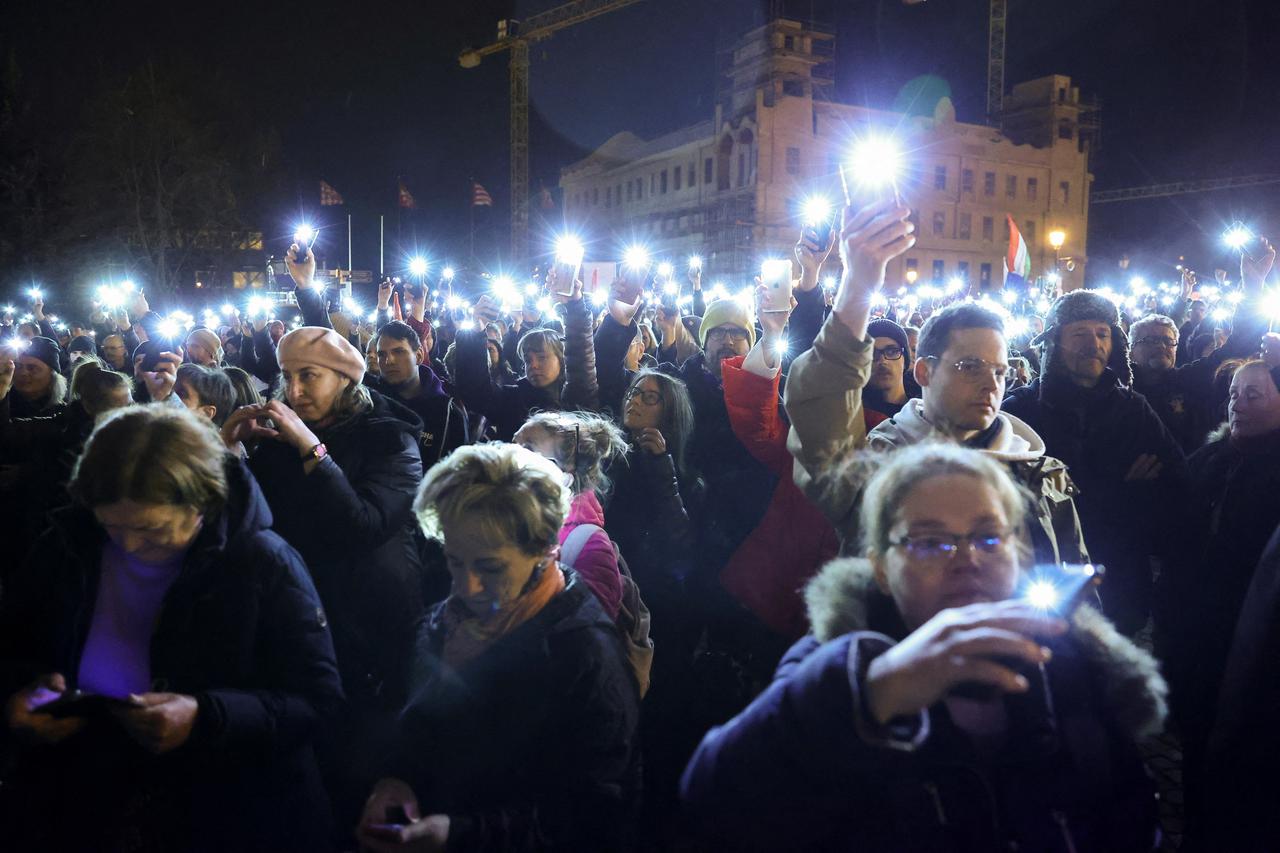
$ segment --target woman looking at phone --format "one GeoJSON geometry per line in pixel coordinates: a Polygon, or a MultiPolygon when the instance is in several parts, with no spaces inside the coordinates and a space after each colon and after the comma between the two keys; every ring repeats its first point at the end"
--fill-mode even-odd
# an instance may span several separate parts
{"type": "Polygon", "coordinates": [[[255,481],[207,427],[182,407],[134,406],[116,411],[98,423],[75,467],[69,490],[77,505],[55,515],[54,526],[37,544],[27,565],[6,588],[0,616],[0,687],[5,697],[6,747],[13,747],[16,765],[6,768],[0,818],[7,850],[318,850],[328,841],[329,813],[311,742],[343,698],[333,648],[318,597],[299,554],[269,529],[271,515],[255,481]]]}
{"type": "Polygon", "coordinates": [[[806,593],[813,632],[784,656],[772,686],[731,723],[709,732],[685,773],[682,795],[709,831],[736,839],[740,847],[840,850],[1150,850],[1156,845],[1156,802],[1134,742],[1163,725],[1166,689],[1153,661],[1089,607],[1076,610],[1068,624],[1056,609],[1041,609],[1020,597],[1029,550],[1024,534],[1026,496],[998,464],[964,447],[921,445],[897,452],[871,479],[861,510],[866,557],[832,562],[811,583],[806,593]]]}

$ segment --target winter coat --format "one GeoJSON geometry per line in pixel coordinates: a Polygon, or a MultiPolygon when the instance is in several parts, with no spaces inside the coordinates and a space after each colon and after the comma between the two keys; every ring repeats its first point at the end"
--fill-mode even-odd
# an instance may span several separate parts
{"type": "Polygon", "coordinates": [[[559,545],[563,545],[576,528],[585,524],[603,528],[590,536],[571,566],[596,595],[608,616],[616,620],[621,605],[622,597],[622,581],[614,546],[609,534],[603,530],[605,523],[604,513],[599,500],[593,492],[585,492],[574,497],[567,517],[558,535],[559,545]]]}
{"type": "Polygon", "coordinates": [[[1186,483],[1186,459],[1179,445],[1141,395],[1122,386],[1108,367],[1095,389],[1083,390],[1059,376],[1039,377],[1026,387],[1015,390],[1004,400],[1003,411],[1021,419],[1044,440],[1045,450],[1066,464],[1080,491],[1075,500],[1093,561],[1106,565],[1107,575],[1101,593],[1105,612],[1126,634],[1139,630],[1146,621],[1151,602],[1151,556],[1169,556],[1172,532],[1176,531],[1186,483]],[[1126,481],[1126,476],[1138,456],[1155,455],[1163,469],[1156,480],[1126,481]]]}
{"type": "MultiPolygon", "coordinates": [[[[0,820],[14,849],[117,849],[108,839],[127,849],[218,850],[324,850],[329,814],[311,743],[342,701],[342,691],[325,614],[299,554],[269,528],[273,519],[258,486],[240,462],[227,461],[230,496],[223,509],[206,519],[163,603],[151,643],[152,690],[194,695],[200,708],[188,743],[164,755],[151,756],[107,720],[94,720],[86,731],[58,745],[37,747],[20,755],[16,773],[6,780],[4,806],[19,810],[0,820]],[[168,829],[180,833],[155,847],[125,845],[125,837],[161,835],[168,829]],[[19,815],[23,829],[54,833],[41,845],[20,842],[19,815]],[[74,801],[77,818],[68,822],[65,808],[74,801]]],[[[60,511],[0,608],[0,686],[7,697],[41,673],[61,672],[73,688],[97,598],[104,533],[89,511],[76,507],[60,511]]]]}
{"type": "Polygon", "coordinates": [[[574,571],[566,570],[566,587],[544,609],[458,670],[443,661],[445,602],[433,609],[420,636],[411,698],[402,715],[400,744],[390,770],[413,785],[423,814],[442,813],[451,816],[449,851],[581,850],[604,851],[622,848],[638,803],[639,782],[638,743],[639,694],[619,633],[590,589],[574,571]]]}
{"type": "Polygon", "coordinates": [[[864,693],[868,664],[907,635],[891,599],[876,588],[870,565],[860,559],[845,559],[827,565],[807,597],[814,633],[794,646],[779,667],[773,684],[733,721],[710,731],[693,757],[682,781],[682,797],[720,849],[780,850],[1133,851],[1154,849],[1157,836],[1156,801],[1135,742],[1160,729],[1164,714],[1164,687],[1153,660],[1091,610],[1079,610],[1071,633],[1052,642],[1053,661],[1029,674],[1030,691],[1005,697],[1007,742],[986,758],[950,718],[945,701],[881,727],[867,715],[864,693]]]}
{"type": "Polygon", "coordinates": [[[1184,545],[1161,576],[1156,639],[1173,693],[1174,708],[1188,753],[1194,758],[1201,754],[1213,723],[1215,701],[1239,617],[1260,558],[1280,519],[1280,431],[1251,439],[1221,438],[1198,451],[1189,459],[1190,479],[1188,514],[1182,532],[1184,545]]]}
{"type": "Polygon", "coordinates": [[[414,538],[413,498],[423,472],[417,439],[423,427],[415,415],[393,400],[370,390],[373,408],[319,432],[328,454],[308,475],[296,447],[264,440],[250,457],[249,466],[260,483],[275,518],[275,530],[302,554],[332,623],[334,642],[347,693],[356,705],[398,705],[403,701],[405,666],[423,610],[419,557],[414,538]]]}
{"type": "Polygon", "coordinates": [[[1205,824],[1200,828],[1187,827],[1207,850],[1273,851],[1280,836],[1280,811],[1275,807],[1280,798],[1280,779],[1274,770],[1280,755],[1280,732],[1275,723],[1280,701],[1280,680],[1277,676],[1277,663],[1280,659],[1280,527],[1276,528],[1253,574],[1235,629],[1232,646],[1223,668],[1222,684],[1206,760],[1206,783],[1205,824]]]}
{"type": "Polygon", "coordinates": [[[417,396],[408,399],[400,397],[382,378],[366,374],[365,385],[397,401],[415,414],[423,425],[418,435],[418,444],[424,469],[428,469],[454,449],[470,443],[469,431],[466,412],[458,402],[447,393],[440,377],[428,365],[420,364],[417,371],[421,389],[417,396]]]}
{"type": "MultiPolygon", "coordinates": [[[[860,395],[870,375],[873,348],[870,337],[858,342],[846,325],[833,315],[825,324],[811,351],[794,361],[786,392],[786,409],[792,424],[788,446],[799,464],[794,471],[797,484],[836,527],[846,554],[860,547],[860,499],[875,466],[869,465],[869,452],[885,452],[943,437],[922,416],[922,401],[911,399],[896,417],[882,422],[867,433],[860,395]]],[[[1004,410],[996,416],[999,428],[987,447],[977,448],[1003,464],[1036,498],[1027,530],[1037,558],[1047,562],[1088,562],[1089,556],[1075,504],[1076,489],[1064,463],[1046,454],[1045,444],[1035,430],[1004,410]]]]}
{"type": "Polygon", "coordinates": [[[793,460],[785,445],[788,426],[781,417],[778,393],[781,371],[770,380],[743,369],[744,357],[726,360],[722,366],[726,405],[735,434],[745,447],[778,478],[768,509],[761,521],[734,554],[718,578],[725,589],[775,633],[793,642],[809,630],[801,593],[806,582],[838,551],[839,543],[833,527],[797,487],[790,476],[793,460]]]}
{"type": "Polygon", "coordinates": [[[1250,357],[1258,352],[1259,338],[1267,331],[1267,312],[1260,306],[1249,303],[1236,312],[1236,322],[1232,332],[1223,346],[1207,356],[1171,369],[1155,372],[1135,367],[1133,390],[1143,395],[1157,415],[1188,456],[1206,444],[1209,432],[1221,422],[1215,410],[1213,382],[1217,370],[1226,360],[1250,357]]]}

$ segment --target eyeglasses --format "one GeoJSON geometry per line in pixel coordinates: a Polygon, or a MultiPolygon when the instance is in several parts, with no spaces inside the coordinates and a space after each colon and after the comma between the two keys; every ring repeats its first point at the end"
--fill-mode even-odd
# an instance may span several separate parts
{"type": "Polygon", "coordinates": [[[893,547],[903,547],[911,558],[924,562],[943,563],[952,559],[959,551],[962,543],[971,546],[976,555],[991,556],[1002,553],[1008,543],[1008,534],[997,532],[983,532],[965,535],[947,534],[923,534],[919,536],[904,536],[890,543],[893,547]]]}
{"type": "Polygon", "coordinates": [[[895,361],[900,359],[904,356],[904,351],[901,347],[895,346],[890,346],[880,349],[874,350],[873,355],[873,361],[878,360],[884,360],[895,361]]]}
{"type": "Polygon", "coordinates": [[[660,392],[654,391],[643,390],[635,388],[626,394],[626,402],[638,396],[644,405],[649,406],[653,406],[662,402],[662,396],[660,392]]]}
{"type": "Polygon", "coordinates": [[[749,340],[749,335],[746,330],[736,327],[728,328],[716,328],[709,330],[706,337],[708,341],[716,340],[721,341],[727,338],[735,343],[740,342],[745,342],[749,340]]]}
{"type": "Polygon", "coordinates": [[[1162,337],[1145,337],[1134,341],[1135,345],[1158,346],[1167,349],[1175,349],[1177,346],[1177,342],[1171,339],[1162,337]]]}
{"type": "MultiPolygon", "coordinates": [[[[965,358],[953,363],[952,366],[956,372],[964,378],[971,381],[978,381],[985,373],[990,373],[997,382],[1004,381],[1014,372],[1007,364],[991,363],[979,358],[965,358]]],[[[939,360],[937,356],[927,356],[926,359],[939,360]]]]}

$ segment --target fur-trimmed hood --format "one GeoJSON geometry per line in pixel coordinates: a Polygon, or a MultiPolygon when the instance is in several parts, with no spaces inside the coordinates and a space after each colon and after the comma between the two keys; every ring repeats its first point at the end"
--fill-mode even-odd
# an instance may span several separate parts
{"type": "MultiPolygon", "coordinates": [[[[1085,657],[1097,667],[1101,675],[1104,706],[1111,719],[1135,740],[1154,735],[1162,730],[1167,713],[1168,688],[1153,657],[1122,635],[1100,613],[1089,607],[1080,607],[1074,616],[1072,635],[1085,657]]],[[[871,563],[864,558],[841,558],[828,563],[806,586],[804,593],[813,636],[822,643],[854,631],[878,631],[899,640],[907,634],[892,599],[877,588],[871,563]]]]}

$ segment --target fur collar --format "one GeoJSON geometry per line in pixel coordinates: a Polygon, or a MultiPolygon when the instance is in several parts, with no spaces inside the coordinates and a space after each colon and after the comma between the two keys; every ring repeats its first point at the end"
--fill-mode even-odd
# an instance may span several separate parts
{"type": "MultiPolygon", "coordinates": [[[[1074,617],[1072,634],[1085,655],[1100,671],[1105,707],[1111,719],[1135,740],[1158,734],[1162,730],[1167,712],[1167,686],[1153,657],[1118,632],[1101,614],[1089,607],[1081,607],[1074,617]]],[[[806,586],[804,593],[813,635],[821,643],[854,631],[879,631],[899,640],[906,632],[891,599],[876,587],[872,566],[864,558],[841,558],[828,563],[806,586]]]]}

